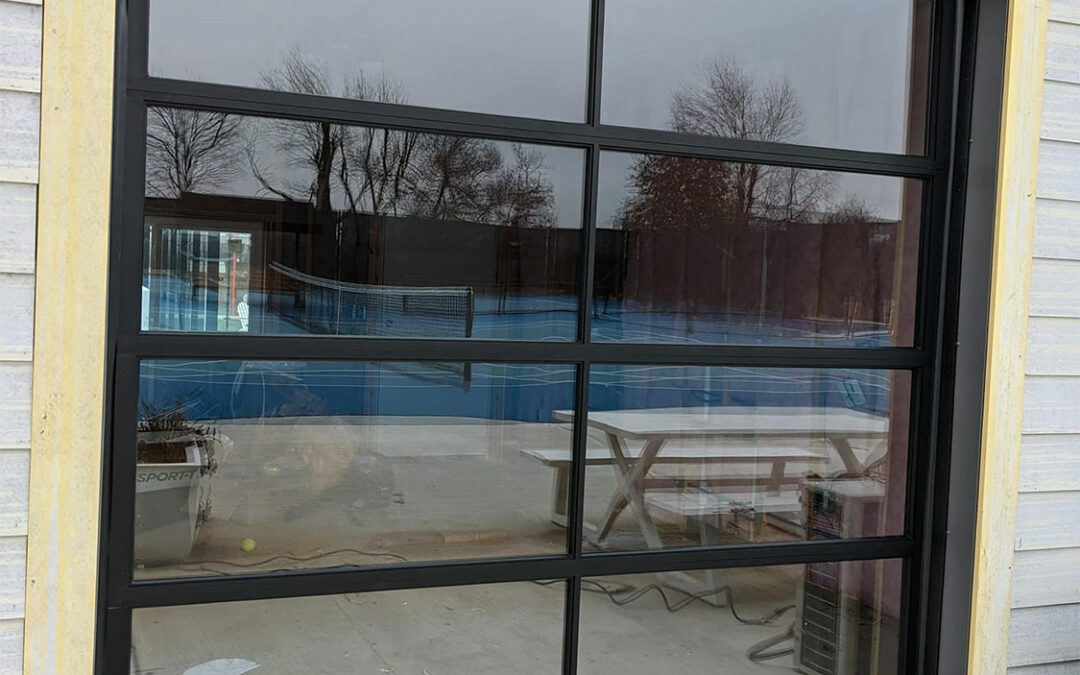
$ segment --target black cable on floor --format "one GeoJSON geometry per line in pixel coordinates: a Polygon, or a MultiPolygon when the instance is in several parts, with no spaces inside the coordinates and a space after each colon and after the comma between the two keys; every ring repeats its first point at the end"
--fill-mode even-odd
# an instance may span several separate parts
{"type": "Polygon", "coordinates": [[[768,651],[769,649],[794,639],[794,633],[795,625],[793,622],[784,633],[768,638],[752,645],[747,650],[747,657],[752,661],[756,663],[767,661],[786,656],[794,655],[795,651],[793,647],[784,648],[772,651],[768,651]]]}
{"type": "MultiPolygon", "coordinates": [[[[330,551],[317,553],[310,556],[297,556],[290,554],[280,554],[262,560],[251,562],[239,562],[223,560],[205,560],[180,563],[181,566],[221,565],[245,569],[259,567],[278,560],[290,560],[296,562],[308,562],[335,555],[346,553],[367,557],[387,557],[405,563],[410,562],[407,558],[397,553],[370,551],[348,548],[343,548],[330,551]]],[[[206,569],[205,571],[215,572],[216,570],[206,569]]]]}
{"type": "MultiPolygon", "coordinates": [[[[684,593],[686,597],[673,603],[663,588],[653,583],[640,588],[623,584],[620,588],[611,588],[600,582],[588,579],[582,579],[583,590],[605,594],[614,605],[622,607],[634,602],[651,592],[655,592],[660,595],[667,611],[675,613],[696,602],[706,602],[706,598],[721,595],[726,595],[726,606],[737,621],[745,625],[758,626],[772,625],[777,619],[795,608],[794,604],[780,607],[759,618],[748,619],[739,614],[735,606],[732,587],[727,585],[697,593],[684,593]]],[[[548,586],[562,581],[533,582],[543,586],[548,586]]]]}
{"type": "MultiPolygon", "coordinates": [[[[627,584],[606,584],[590,579],[582,579],[583,590],[604,595],[615,605],[621,607],[631,604],[652,592],[658,593],[668,612],[675,613],[697,602],[706,602],[706,598],[724,595],[727,607],[735,620],[743,625],[758,626],[769,626],[779,618],[797,607],[793,604],[779,607],[759,618],[745,618],[738,613],[735,605],[732,586],[726,585],[696,593],[680,592],[687,596],[673,603],[663,588],[655,584],[638,587],[627,584]]],[[[307,556],[281,554],[258,561],[244,563],[224,560],[207,560],[180,564],[186,566],[197,565],[201,571],[222,575],[228,575],[224,571],[208,568],[204,565],[221,565],[245,569],[263,566],[277,560],[289,560],[297,562],[307,562],[339,554],[346,553],[368,557],[385,557],[408,563],[408,558],[395,553],[368,551],[349,548],[342,548],[307,556]]],[[[748,648],[746,657],[755,662],[762,662],[794,654],[794,648],[767,651],[794,638],[794,623],[783,633],[761,641],[748,648]]],[[[544,587],[565,582],[560,579],[548,581],[531,582],[544,587]]],[[[292,570],[282,569],[269,572],[292,570]]]]}

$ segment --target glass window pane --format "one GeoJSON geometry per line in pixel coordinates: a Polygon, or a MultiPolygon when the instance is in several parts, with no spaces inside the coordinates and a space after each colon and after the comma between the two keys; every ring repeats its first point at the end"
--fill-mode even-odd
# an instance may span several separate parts
{"type": "Polygon", "coordinates": [[[917,180],[665,156],[604,153],[600,160],[593,340],[784,345],[873,346],[910,346],[913,341],[923,183],[917,180]]]}
{"type": "Polygon", "coordinates": [[[136,578],[263,572],[272,570],[386,564],[408,561],[463,559],[564,553],[566,494],[552,490],[552,474],[568,474],[572,433],[551,411],[573,405],[574,371],[573,366],[394,362],[202,361],[156,360],[141,363],[135,518],[136,578]]]}
{"type": "Polygon", "coordinates": [[[902,560],[880,560],[634,575],[583,579],[580,623],[578,672],[584,675],[628,675],[726,673],[749,675],[796,672],[811,675],[896,675],[899,671],[902,560]]]}
{"type": "Polygon", "coordinates": [[[310,94],[580,122],[584,117],[590,9],[588,0],[550,0],[540,3],[523,0],[460,0],[449,6],[440,0],[366,0],[362,3],[342,0],[230,0],[227,4],[210,0],[151,0],[150,9],[149,71],[151,75],[310,94]]]}
{"type": "Polygon", "coordinates": [[[583,150],[323,123],[254,118],[202,111],[156,108],[149,112],[144,242],[142,328],[148,330],[409,337],[529,339],[574,339],[576,333],[581,241],[583,150]]]}
{"type": "Polygon", "coordinates": [[[783,0],[676,0],[660,3],[637,0],[608,0],[605,10],[602,121],[609,124],[666,129],[693,134],[896,153],[923,154],[928,61],[932,7],[930,0],[821,0],[794,3],[783,0]]]}
{"type": "Polygon", "coordinates": [[[466,586],[139,609],[132,612],[132,673],[197,673],[235,675],[251,671],[260,675],[321,675],[398,673],[404,675],[473,675],[477,673],[519,673],[525,675],[558,675],[561,671],[565,583],[560,581],[466,586]]]}
{"type": "MultiPolygon", "coordinates": [[[[894,535],[903,533],[910,391],[910,375],[906,371],[625,365],[592,367],[589,386],[589,463],[585,474],[585,550],[636,550],[818,539],[838,539],[894,535]]],[[[572,412],[555,411],[557,419],[573,420],[572,412]]]]}

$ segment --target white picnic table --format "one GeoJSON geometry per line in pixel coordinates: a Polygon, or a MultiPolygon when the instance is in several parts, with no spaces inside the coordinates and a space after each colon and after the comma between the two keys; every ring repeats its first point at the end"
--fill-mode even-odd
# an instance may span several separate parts
{"type": "MultiPolygon", "coordinates": [[[[885,440],[889,430],[888,418],[840,407],[782,407],[712,406],[708,407],[666,408],[608,411],[588,411],[588,427],[603,432],[614,460],[613,464],[618,483],[599,525],[590,525],[592,543],[603,545],[618,516],[629,505],[649,548],[662,548],[662,541],[645,505],[646,479],[652,466],[663,461],[664,447],[672,441],[700,441],[716,449],[701,452],[692,460],[704,463],[725,462],[725,446],[745,445],[747,441],[799,440],[799,447],[806,447],[815,439],[826,439],[842,461],[848,474],[862,474],[865,468],[852,449],[851,440],[885,440]],[[627,441],[642,442],[639,452],[628,450],[627,441]]],[[[554,411],[555,418],[562,421],[574,421],[574,411],[554,411]]],[[[770,452],[764,452],[762,460],[769,461],[770,452]]],[[[794,452],[789,459],[796,460],[799,456],[794,452]]]]}

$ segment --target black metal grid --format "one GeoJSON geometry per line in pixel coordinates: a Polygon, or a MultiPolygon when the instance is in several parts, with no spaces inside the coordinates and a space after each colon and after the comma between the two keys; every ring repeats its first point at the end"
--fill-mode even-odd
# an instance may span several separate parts
{"type": "Polygon", "coordinates": [[[563,673],[576,673],[581,581],[584,576],[886,558],[904,558],[901,672],[935,672],[934,643],[943,559],[933,537],[943,517],[944,488],[933,479],[950,464],[947,447],[938,452],[939,413],[948,413],[946,319],[955,309],[944,285],[955,262],[945,258],[958,170],[953,145],[958,110],[971,94],[956,79],[958,50],[971,46],[958,40],[962,7],[947,0],[934,1],[925,155],[904,155],[705,137],[599,124],[605,0],[592,0],[585,122],[570,123],[303,95],[148,76],[148,0],[119,2],[113,210],[109,316],[109,374],[102,533],[98,671],[127,673],[133,608],[382,590],[544,579],[567,579],[563,673]],[[359,124],[582,148],[585,154],[584,222],[577,341],[564,343],[494,341],[139,333],[146,108],[152,105],[200,108],[250,115],[359,124]],[[138,582],[132,578],[134,484],[139,360],[159,357],[260,359],[462,361],[558,363],[576,366],[573,462],[566,555],[424,563],[138,582]],[[604,150],[665,154],[914,178],[923,182],[915,341],[912,347],[852,348],[596,343],[591,340],[598,160],[604,150]],[[584,469],[590,364],[600,363],[870,368],[911,372],[912,382],[905,531],[899,536],[836,541],[815,541],[634,552],[584,553],[582,549],[584,469]]]}

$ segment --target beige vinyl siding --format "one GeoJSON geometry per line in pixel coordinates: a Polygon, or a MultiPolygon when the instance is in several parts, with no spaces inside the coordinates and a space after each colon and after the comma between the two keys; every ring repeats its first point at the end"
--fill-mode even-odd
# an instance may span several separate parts
{"type": "Polygon", "coordinates": [[[0,318],[0,430],[0,675],[22,673],[29,467],[35,243],[40,107],[40,73],[42,10],[40,2],[0,0],[0,318]]]}
{"type": "Polygon", "coordinates": [[[1051,0],[1046,60],[1028,334],[1018,503],[1017,507],[1009,640],[1009,675],[1080,675],[1080,0],[1051,0]]]}

